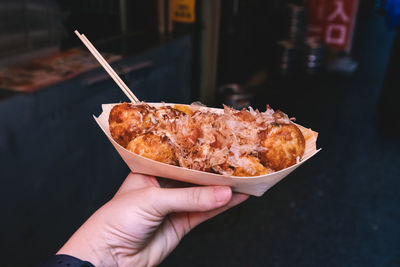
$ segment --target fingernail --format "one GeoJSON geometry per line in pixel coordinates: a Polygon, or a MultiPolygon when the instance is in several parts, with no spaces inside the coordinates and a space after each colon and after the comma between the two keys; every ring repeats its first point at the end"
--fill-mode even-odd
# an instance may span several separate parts
{"type": "Polygon", "coordinates": [[[228,199],[229,199],[231,195],[231,191],[230,187],[219,186],[215,188],[215,197],[217,202],[224,202],[228,199]]]}

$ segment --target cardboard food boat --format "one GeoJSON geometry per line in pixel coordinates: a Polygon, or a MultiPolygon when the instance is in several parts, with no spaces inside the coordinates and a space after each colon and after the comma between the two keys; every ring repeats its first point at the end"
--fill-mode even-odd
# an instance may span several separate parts
{"type": "MultiPolygon", "coordinates": [[[[244,193],[256,196],[261,196],[269,189],[321,150],[319,148],[317,151],[316,144],[318,133],[304,127],[296,124],[302,132],[305,138],[306,142],[305,152],[301,160],[295,165],[273,173],[261,176],[245,177],[227,176],[184,168],[163,163],[146,158],[129,151],[120,145],[111,137],[108,120],[110,112],[114,105],[118,104],[102,104],[103,111],[98,118],[94,116],[96,121],[132,172],[139,173],[172,179],[189,183],[204,185],[230,185],[233,191],[244,193]]],[[[223,109],[217,109],[213,108],[201,107],[201,109],[211,111],[219,114],[223,113],[223,109]]],[[[165,105],[172,106],[177,104],[159,103],[147,103],[152,106],[157,107],[165,105]]]]}

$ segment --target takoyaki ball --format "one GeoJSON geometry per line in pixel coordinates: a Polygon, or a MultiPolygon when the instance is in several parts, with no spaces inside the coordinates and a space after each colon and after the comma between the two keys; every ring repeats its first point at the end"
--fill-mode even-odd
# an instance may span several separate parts
{"type": "Polygon", "coordinates": [[[239,176],[243,177],[264,175],[271,173],[273,171],[268,168],[262,165],[257,157],[251,156],[242,156],[244,157],[240,157],[241,166],[240,167],[236,167],[235,166],[233,175],[235,176],[239,176]]]}
{"type": "Polygon", "coordinates": [[[273,123],[268,126],[268,128],[260,133],[261,142],[260,145],[266,150],[259,153],[260,154],[261,163],[265,166],[277,171],[284,169],[295,164],[297,159],[303,156],[305,149],[305,140],[301,132],[296,125],[291,123],[287,124],[281,124],[273,123]]]}
{"type": "Polygon", "coordinates": [[[161,162],[168,164],[177,165],[177,162],[173,148],[169,142],[169,138],[165,136],[163,137],[150,133],[140,135],[135,138],[131,141],[129,143],[126,148],[130,151],[141,156],[161,162]]]}
{"type": "Polygon", "coordinates": [[[110,132],[115,141],[121,145],[126,147],[129,142],[137,135],[154,126],[156,122],[154,118],[154,113],[153,108],[146,105],[134,105],[125,103],[118,105],[114,106],[110,113],[109,120],[109,126],[110,132]]]}

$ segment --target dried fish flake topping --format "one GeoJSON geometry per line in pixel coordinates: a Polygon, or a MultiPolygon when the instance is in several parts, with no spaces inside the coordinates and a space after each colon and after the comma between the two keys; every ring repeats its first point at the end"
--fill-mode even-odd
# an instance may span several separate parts
{"type": "MultiPolygon", "coordinates": [[[[260,153],[264,153],[268,149],[260,145],[262,136],[261,132],[267,131],[272,124],[288,124],[292,122],[286,114],[280,111],[275,111],[268,105],[265,112],[261,112],[252,108],[237,110],[224,105],[223,112],[219,114],[211,111],[198,103],[189,106],[179,105],[173,107],[166,105],[156,108],[142,102],[140,104],[130,104],[147,115],[153,125],[143,130],[140,134],[151,133],[167,138],[176,156],[179,166],[196,170],[214,172],[226,175],[234,175],[240,167],[240,172],[250,176],[263,174],[273,170],[261,164],[258,157],[260,153]]],[[[141,120],[144,120],[141,113],[141,120]]]]}

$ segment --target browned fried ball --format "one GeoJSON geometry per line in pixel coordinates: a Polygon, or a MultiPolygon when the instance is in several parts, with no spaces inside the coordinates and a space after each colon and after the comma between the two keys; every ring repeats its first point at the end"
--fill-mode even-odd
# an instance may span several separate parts
{"type": "Polygon", "coordinates": [[[153,111],[150,107],[142,105],[134,105],[125,103],[118,105],[114,106],[110,113],[109,120],[109,126],[110,132],[115,141],[124,147],[130,142],[132,138],[150,128],[155,124],[154,119],[153,111]]]}
{"type": "Polygon", "coordinates": [[[126,148],[134,153],[154,160],[168,164],[177,165],[177,161],[172,147],[169,143],[168,137],[163,137],[150,133],[138,136],[131,141],[130,141],[126,148]]]}
{"type": "Polygon", "coordinates": [[[244,156],[240,158],[243,162],[243,166],[238,167],[234,168],[234,172],[233,175],[236,176],[241,176],[241,177],[265,175],[271,173],[272,171],[261,164],[259,159],[256,157],[252,156],[248,156],[246,157],[244,156]]]}
{"type": "Polygon", "coordinates": [[[301,132],[295,124],[281,124],[273,123],[265,130],[261,132],[261,146],[267,150],[260,153],[261,163],[266,166],[276,171],[286,168],[295,164],[298,157],[300,158],[303,156],[305,149],[305,140],[301,132]]]}

